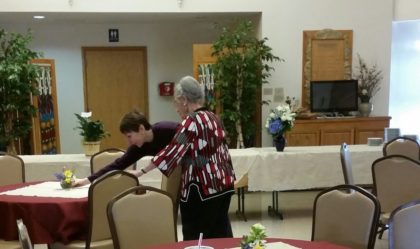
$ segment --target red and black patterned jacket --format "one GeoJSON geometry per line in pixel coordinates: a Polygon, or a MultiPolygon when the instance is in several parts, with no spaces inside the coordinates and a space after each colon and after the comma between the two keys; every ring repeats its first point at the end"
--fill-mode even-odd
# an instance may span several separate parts
{"type": "Polygon", "coordinates": [[[187,201],[190,187],[195,184],[198,188],[203,201],[233,191],[235,176],[231,159],[225,139],[225,134],[222,124],[215,114],[201,108],[186,116],[177,132],[169,144],[151,160],[166,176],[170,175],[174,168],[178,165],[183,167],[182,172],[181,201],[187,201]]]}

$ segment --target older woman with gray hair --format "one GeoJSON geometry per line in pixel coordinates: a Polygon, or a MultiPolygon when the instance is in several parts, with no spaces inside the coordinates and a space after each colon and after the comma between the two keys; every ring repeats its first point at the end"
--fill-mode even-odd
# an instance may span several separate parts
{"type": "Polygon", "coordinates": [[[175,167],[182,167],[181,200],[180,206],[183,229],[183,240],[190,240],[198,239],[201,232],[204,238],[211,238],[232,237],[232,232],[228,212],[234,185],[235,177],[231,159],[225,139],[225,133],[221,122],[215,114],[203,107],[204,99],[203,87],[191,76],[186,76],[181,79],[175,88],[174,97],[174,104],[177,112],[183,120],[181,126],[169,144],[154,157],[149,165],[135,173],[139,177],[156,167],[164,174],[168,176],[172,173],[175,167]]]}

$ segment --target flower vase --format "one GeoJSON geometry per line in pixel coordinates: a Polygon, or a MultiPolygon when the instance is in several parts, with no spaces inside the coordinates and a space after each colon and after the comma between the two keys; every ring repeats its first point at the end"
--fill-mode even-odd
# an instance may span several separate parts
{"type": "Polygon", "coordinates": [[[60,181],[60,186],[64,189],[68,189],[72,187],[72,180],[70,183],[63,179],[63,180],[60,181]]]}
{"type": "Polygon", "coordinates": [[[372,103],[368,102],[361,102],[359,105],[359,109],[360,115],[364,117],[368,117],[370,114],[373,108],[373,107],[372,103]]]}
{"type": "Polygon", "coordinates": [[[286,140],[283,135],[279,135],[279,136],[273,138],[273,145],[275,146],[276,150],[280,152],[284,151],[284,149],[286,144],[286,140]]]}

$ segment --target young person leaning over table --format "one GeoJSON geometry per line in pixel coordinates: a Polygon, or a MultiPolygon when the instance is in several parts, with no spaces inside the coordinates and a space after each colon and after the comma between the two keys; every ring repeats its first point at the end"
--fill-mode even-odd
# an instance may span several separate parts
{"type": "Polygon", "coordinates": [[[124,155],[95,173],[86,178],[76,179],[72,186],[81,186],[89,184],[99,177],[108,172],[114,170],[123,170],[135,163],[138,160],[144,156],[154,156],[168,144],[174,136],[177,130],[180,126],[178,122],[162,121],[151,125],[143,114],[137,111],[131,111],[123,116],[120,122],[120,131],[125,137],[129,145],[128,149],[124,155]]]}
{"type": "Polygon", "coordinates": [[[194,78],[188,76],[181,79],[175,88],[174,99],[175,109],[183,120],[179,129],[169,144],[153,158],[149,165],[139,170],[131,172],[140,177],[156,167],[168,177],[177,166],[182,167],[181,200],[180,205],[183,235],[183,240],[197,240],[201,231],[204,238],[213,238],[232,237],[232,231],[228,213],[231,197],[234,191],[233,187],[235,178],[230,155],[225,140],[225,134],[221,122],[214,113],[207,110],[202,105],[204,101],[204,90],[194,78]]]}

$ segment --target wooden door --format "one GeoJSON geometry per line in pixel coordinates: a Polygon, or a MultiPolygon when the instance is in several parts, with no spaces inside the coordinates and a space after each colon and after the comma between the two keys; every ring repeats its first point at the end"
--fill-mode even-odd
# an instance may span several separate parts
{"type": "Polygon", "coordinates": [[[147,56],[145,47],[96,47],[83,48],[84,72],[85,107],[86,111],[92,111],[93,119],[100,119],[104,124],[107,131],[112,135],[101,142],[101,149],[115,147],[125,149],[127,144],[124,138],[120,133],[119,128],[119,123],[122,116],[129,111],[136,109],[144,113],[148,118],[148,94],[147,71],[147,56]]]}

